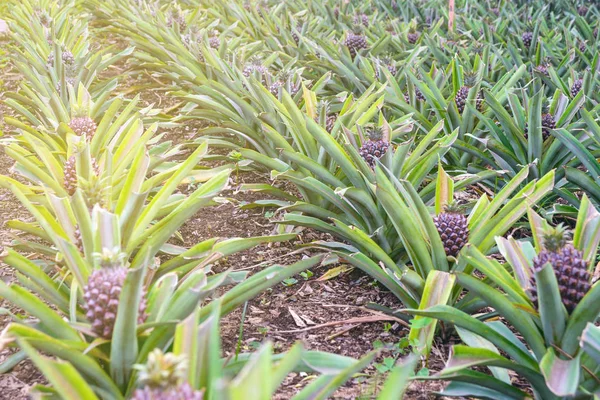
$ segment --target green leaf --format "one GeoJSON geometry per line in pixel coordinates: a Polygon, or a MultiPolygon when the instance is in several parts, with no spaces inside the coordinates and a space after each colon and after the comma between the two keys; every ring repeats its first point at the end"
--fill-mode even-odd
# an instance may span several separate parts
{"type": "MultiPolygon", "coordinates": [[[[427,277],[419,308],[421,310],[425,310],[436,305],[445,305],[448,301],[452,292],[456,278],[455,276],[445,272],[439,271],[431,271],[427,277]]],[[[437,325],[435,321],[433,321],[425,326],[412,325],[409,335],[409,341],[417,341],[418,345],[417,350],[420,354],[427,356],[429,354],[437,325]]],[[[414,320],[417,325],[419,320],[425,318],[418,315],[414,320]]]]}
{"type": "Polygon", "coordinates": [[[576,357],[572,359],[566,360],[559,358],[553,348],[549,348],[539,364],[546,381],[547,386],[555,395],[563,397],[571,397],[575,395],[578,389],[580,378],[580,373],[581,369],[580,362],[580,354],[576,357]]]}
{"type": "Polygon", "coordinates": [[[20,340],[19,345],[50,382],[63,399],[68,400],[82,400],[80,399],[99,400],[93,391],[91,387],[87,384],[83,378],[71,364],[58,361],[54,361],[45,357],[40,356],[25,340],[20,340]]]}

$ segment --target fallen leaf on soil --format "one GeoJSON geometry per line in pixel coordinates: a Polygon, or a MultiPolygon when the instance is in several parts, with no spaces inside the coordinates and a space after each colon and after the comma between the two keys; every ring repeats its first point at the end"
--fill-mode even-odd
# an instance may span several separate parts
{"type": "Polygon", "coordinates": [[[289,312],[293,318],[297,326],[304,328],[307,326],[305,322],[299,316],[295,311],[293,311],[291,307],[288,307],[289,312]]]}
{"type": "Polygon", "coordinates": [[[317,281],[325,281],[333,278],[338,276],[343,273],[348,272],[354,269],[355,268],[351,266],[346,264],[344,264],[337,267],[330,269],[317,279],[317,281]]]}

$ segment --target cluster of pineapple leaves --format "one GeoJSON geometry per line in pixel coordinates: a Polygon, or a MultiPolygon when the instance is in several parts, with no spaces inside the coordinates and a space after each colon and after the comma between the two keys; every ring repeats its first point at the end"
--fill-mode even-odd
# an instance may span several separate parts
{"type": "Polygon", "coordinates": [[[16,234],[1,259],[15,270],[16,283],[0,283],[0,296],[28,316],[14,315],[0,338],[0,346],[17,349],[0,367],[3,372],[29,357],[50,382],[33,390],[50,398],[83,399],[203,398],[218,399],[270,399],[289,372],[310,372],[316,377],[293,398],[323,399],[374,361],[378,349],[359,360],[295,347],[277,356],[268,342],[252,353],[222,360],[219,338],[219,319],[279,282],[290,285],[312,276],[311,268],[343,262],[365,272],[399,299],[397,309],[369,304],[377,312],[390,314],[411,328],[395,355],[374,366],[389,377],[376,395],[381,399],[400,399],[411,379],[449,380],[444,396],[504,399],[589,399],[600,396],[600,330],[593,324],[600,315],[600,288],[595,271],[600,240],[600,57],[600,7],[588,1],[457,1],[452,13],[446,0],[232,0],[8,0],[0,3],[0,18],[7,21],[10,32],[1,39],[0,67],[19,72],[18,88],[1,94],[4,107],[2,146],[14,163],[11,175],[0,176],[0,186],[11,191],[31,217],[6,223],[16,234]],[[212,238],[188,247],[173,244],[179,228],[199,210],[228,200],[219,195],[237,182],[239,171],[259,171],[265,182],[240,185],[237,190],[262,193],[261,200],[239,207],[267,209],[278,229],[275,235],[249,238],[212,238]],[[211,268],[217,260],[264,243],[289,241],[307,227],[334,237],[305,244],[320,255],[287,266],[273,265],[251,276],[235,269],[217,273],[211,268]],[[426,361],[436,336],[459,338],[443,370],[429,376],[426,361]],[[165,134],[171,128],[190,134],[174,140],[165,134]],[[160,105],[142,100],[146,93],[158,94],[160,105]]]}

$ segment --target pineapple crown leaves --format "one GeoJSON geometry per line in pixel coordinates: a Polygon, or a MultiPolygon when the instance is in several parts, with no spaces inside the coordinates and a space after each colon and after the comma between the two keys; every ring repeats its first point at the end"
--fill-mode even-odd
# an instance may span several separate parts
{"type": "Polygon", "coordinates": [[[444,207],[444,213],[451,214],[464,214],[465,209],[464,205],[459,203],[456,201],[449,201],[444,207]]]}
{"type": "Polygon", "coordinates": [[[353,25],[351,31],[351,33],[357,36],[362,36],[364,31],[362,26],[360,25],[353,25]]]}
{"type": "Polygon", "coordinates": [[[464,86],[468,87],[472,87],[475,86],[478,80],[478,76],[477,72],[465,72],[464,75],[464,86]]]}
{"type": "Polygon", "coordinates": [[[563,224],[559,224],[559,225],[553,228],[548,228],[543,232],[542,239],[544,248],[552,252],[557,252],[566,245],[569,237],[569,233],[567,229],[563,224]]]}
{"type": "Polygon", "coordinates": [[[138,380],[141,385],[156,388],[167,389],[176,387],[185,380],[187,374],[188,364],[187,359],[185,355],[176,355],[172,353],[164,353],[159,349],[154,349],[148,356],[146,364],[137,364],[133,367],[139,371],[138,380]]]}
{"type": "Polygon", "coordinates": [[[102,252],[94,253],[93,252],[92,256],[97,263],[101,269],[108,268],[114,268],[123,267],[125,263],[127,257],[126,253],[122,252],[119,246],[112,249],[106,248],[102,248],[102,252]]]}
{"type": "Polygon", "coordinates": [[[367,136],[370,141],[378,141],[383,140],[389,142],[388,137],[390,136],[385,134],[386,133],[384,127],[380,126],[373,126],[367,129],[367,136]]]}

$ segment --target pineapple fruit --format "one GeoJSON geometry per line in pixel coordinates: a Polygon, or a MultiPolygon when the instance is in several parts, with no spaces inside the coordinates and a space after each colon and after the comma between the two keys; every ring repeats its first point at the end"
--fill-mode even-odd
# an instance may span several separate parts
{"type": "MultiPolygon", "coordinates": [[[[573,247],[573,245],[567,242],[567,230],[561,225],[546,231],[543,237],[543,250],[533,259],[533,270],[538,273],[548,262],[552,267],[556,276],[563,304],[570,314],[589,290],[591,286],[591,276],[588,270],[588,263],[584,258],[583,252],[573,247]]],[[[538,295],[534,278],[532,278],[532,287],[530,290],[532,300],[537,306],[538,295]]]]}
{"type": "Polygon", "coordinates": [[[467,242],[469,233],[467,217],[462,212],[461,208],[455,203],[450,203],[445,207],[445,211],[434,217],[434,223],[440,235],[447,256],[456,257],[467,242]]]}
{"type": "Polygon", "coordinates": [[[87,138],[89,140],[91,140],[96,132],[97,128],[97,125],[94,120],[89,117],[86,116],[82,117],[75,117],[70,121],[69,126],[74,133],[79,136],[87,138]]]}
{"type": "Polygon", "coordinates": [[[369,19],[367,15],[363,13],[361,14],[356,14],[353,19],[353,21],[354,25],[358,25],[362,24],[363,26],[368,27],[369,25],[369,19]]]}
{"type": "Polygon", "coordinates": [[[209,38],[209,45],[211,48],[218,49],[220,46],[220,39],[218,35],[218,31],[213,31],[210,37],[209,38]]]}
{"type": "Polygon", "coordinates": [[[155,349],[148,355],[148,359],[145,365],[136,365],[135,368],[139,371],[139,375],[138,379],[142,387],[136,390],[131,399],[134,400],[203,400],[203,392],[194,390],[185,380],[187,372],[187,364],[185,356],[178,356],[171,353],[164,354],[160,349],[155,349]]]}
{"type": "Polygon", "coordinates": [[[367,48],[367,42],[365,36],[358,30],[348,33],[344,42],[344,45],[347,46],[351,56],[354,59],[360,50],[367,48]]]}
{"type": "Polygon", "coordinates": [[[321,101],[319,105],[318,114],[315,118],[315,122],[319,123],[324,124],[327,132],[331,133],[337,121],[337,115],[331,114],[330,109],[330,104],[326,101],[321,101]]]}
{"type": "Polygon", "coordinates": [[[363,144],[359,150],[361,156],[372,169],[376,166],[376,160],[380,159],[387,151],[390,145],[388,141],[384,139],[383,130],[379,127],[375,127],[370,130],[368,134],[368,140],[363,144]]]}
{"type": "Polygon", "coordinates": [[[521,37],[523,44],[527,50],[530,47],[533,39],[533,34],[531,31],[527,31],[523,33],[521,37]]]}
{"type": "Polygon", "coordinates": [[[63,168],[64,174],[64,183],[63,185],[68,194],[72,196],[75,192],[77,188],[77,183],[76,160],[76,156],[71,156],[65,163],[63,168]]]}
{"type": "Polygon", "coordinates": [[[576,79],[573,83],[570,89],[570,93],[572,97],[574,97],[581,91],[583,84],[583,80],[581,79],[576,79]]]}
{"type": "MultiPolygon", "coordinates": [[[[461,115],[465,108],[469,93],[470,88],[474,86],[477,81],[477,77],[476,73],[465,73],[464,78],[464,84],[457,92],[454,99],[458,110],[461,115]]],[[[477,109],[481,111],[483,104],[483,100],[480,93],[477,94],[476,103],[477,109]]]]}
{"type": "MultiPolygon", "coordinates": [[[[556,124],[554,118],[552,114],[545,111],[542,116],[541,122],[542,128],[542,136],[544,141],[548,139],[551,135],[551,130],[556,129],[556,124]]],[[[524,135],[527,140],[528,138],[528,125],[526,122],[524,130],[524,135]]]]}
{"type": "MultiPolygon", "coordinates": [[[[91,323],[93,332],[99,337],[107,339],[111,339],[116,319],[120,296],[127,273],[127,269],[123,264],[122,255],[105,251],[101,256],[100,269],[94,271],[89,277],[87,285],[84,288],[84,304],[83,308],[86,314],[87,320],[91,323]]],[[[146,317],[145,313],[146,303],[145,297],[143,297],[140,303],[138,314],[138,324],[144,323],[146,317]]]]}
{"type": "Polygon", "coordinates": [[[551,113],[547,112],[542,115],[541,124],[542,122],[542,135],[544,140],[548,139],[551,135],[551,130],[554,130],[556,127],[556,123],[554,117],[551,113]]]}
{"type": "Polygon", "coordinates": [[[420,35],[416,30],[412,29],[408,32],[407,37],[407,39],[410,44],[416,44],[420,36],[420,35]]]}

